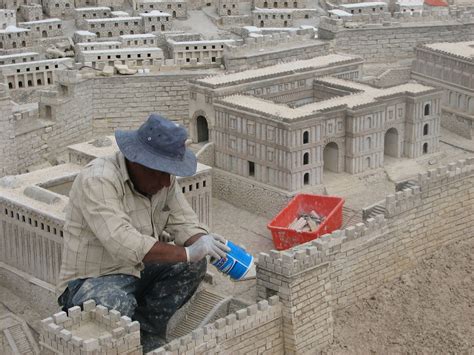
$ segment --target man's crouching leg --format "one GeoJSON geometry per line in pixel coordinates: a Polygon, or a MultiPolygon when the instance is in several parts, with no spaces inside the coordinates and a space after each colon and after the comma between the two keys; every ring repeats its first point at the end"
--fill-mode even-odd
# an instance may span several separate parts
{"type": "Polygon", "coordinates": [[[138,306],[134,318],[140,322],[142,334],[142,343],[144,350],[149,351],[163,344],[165,339],[167,323],[174,313],[188,301],[194,293],[205,276],[208,261],[204,259],[198,262],[194,263],[158,264],[151,263],[145,264],[145,268],[141,273],[141,278],[137,287],[137,296],[138,306]]]}
{"type": "Polygon", "coordinates": [[[92,278],[74,280],[68,284],[68,288],[67,299],[64,301],[63,310],[75,306],[81,306],[85,301],[93,299],[99,305],[106,306],[109,310],[113,309],[119,311],[121,314],[132,318],[135,312],[137,306],[137,302],[134,295],[138,278],[130,275],[120,274],[109,275],[92,278]]]}

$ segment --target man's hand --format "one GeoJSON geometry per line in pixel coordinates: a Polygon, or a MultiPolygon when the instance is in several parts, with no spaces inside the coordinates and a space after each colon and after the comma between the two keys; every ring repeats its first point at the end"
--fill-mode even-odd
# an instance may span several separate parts
{"type": "Polygon", "coordinates": [[[196,241],[191,245],[185,248],[188,262],[196,262],[201,260],[208,255],[214,258],[219,259],[226,257],[226,253],[230,251],[230,249],[225,243],[225,239],[220,236],[211,234],[207,234],[202,236],[196,241]]]}

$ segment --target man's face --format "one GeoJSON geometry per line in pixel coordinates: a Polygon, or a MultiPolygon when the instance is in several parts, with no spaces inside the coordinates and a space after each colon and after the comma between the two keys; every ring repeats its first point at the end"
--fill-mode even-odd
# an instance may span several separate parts
{"type": "Polygon", "coordinates": [[[170,174],[160,171],[151,169],[137,163],[131,162],[127,160],[127,168],[131,179],[135,188],[141,193],[147,195],[154,195],[163,188],[170,186],[170,174]]]}

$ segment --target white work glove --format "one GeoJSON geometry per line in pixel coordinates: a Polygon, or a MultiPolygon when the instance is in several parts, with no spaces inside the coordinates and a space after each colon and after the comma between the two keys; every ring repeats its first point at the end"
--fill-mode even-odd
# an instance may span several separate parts
{"type": "Polygon", "coordinates": [[[187,258],[187,262],[197,262],[203,259],[208,255],[217,260],[221,259],[226,257],[226,253],[230,251],[230,248],[225,244],[226,242],[224,238],[218,235],[212,234],[207,234],[202,236],[194,243],[190,246],[185,248],[187,258]]]}

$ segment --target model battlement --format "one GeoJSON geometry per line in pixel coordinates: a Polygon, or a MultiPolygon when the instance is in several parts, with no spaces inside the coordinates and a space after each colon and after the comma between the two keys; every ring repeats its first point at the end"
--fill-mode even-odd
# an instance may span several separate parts
{"type": "MultiPolygon", "coordinates": [[[[377,234],[382,234],[386,227],[386,221],[383,215],[379,215],[375,218],[370,218],[364,223],[359,223],[341,230],[336,230],[330,234],[326,234],[312,241],[284,251],[280,251],[272,250],[268,253],[260,253],[258,259],[257,267],[267,270],[289,277],[315,266],[321,265],[330,260],[330,256],[335,253],[340,251],[343,244],[347,242],[362,238],[367,239],[373,237],[377,234]]],[[[265,286],[265,277],[261,278],[265,286]]]]}
{"type": "Polygon", "coordinates": [[[81,354],[97,354],[97,352],[104,352],[113,351],[117,354],[124,354],[141,353],[140,334],[140,324],[136,321],[132,321],[128,316],[121,316],[120,312],[113,310],[108,310],[105,306],[97,305],[94,300],[84,302],[82,312],[80,307],[76,306],[68,309],[68,312],[61,312],[57,313],[52,316],[41,321],[42,329],[40,337],[40,345],[47,349],[61,353],[81,354]],[[90,328],[88,332],[84,332],[84,328],[90,328]],[[94,332],[97,336],[91,336],[94,332]]]}
{"type": "Polygon", "coordinates": [[[254,329],[269,323],[275,320],[278,322],[282,315],[281,304],[279,301],[279,297],[275,295],[266,300],[262,300],[245,308],[239,310],[202,327],[194,330],[190,334],[172,341],[163,347],[156,349],[149,354],[152,355],[160,355],[180,353],[184,352],[188,349],[192,349],[197,352],[201,351],[205,353],[208,350],[215,349],[215,342],[224,342],[228,339],[231,340],[242,336],[242,340],[248,338],[247,334],[249,329],[254,329]]]}

